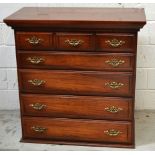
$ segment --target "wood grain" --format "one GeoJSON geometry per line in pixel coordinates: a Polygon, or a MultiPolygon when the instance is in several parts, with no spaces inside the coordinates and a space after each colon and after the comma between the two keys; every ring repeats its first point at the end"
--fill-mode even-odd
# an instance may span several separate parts
{"type": "Polygon", "coordinates": [[[42,51],[38,52],[38,51],[33,52],[33,51],[28,52],[22,51],[18,51],[17,55],[21,58],[19,59],[18,60],[18,66],[21,68],[38,69],[36,68],[49,69],[59,69],[78,70],[84,70],[89,71],[87,70],[106,71],[133,71],[133,66],[134,62],[133,60],[134,54],[128,53],[101,53],[93,52],[88,53],[82,52],[64,52],[50,51],[46,52],[42,51]],[[28,58],[35,58],[35,57],[44,59],[44,61],[39,63],[35,64],[29,61],[28,62],[28,58]],[[107,61],[113,61],[114,59],[118,61],[122,61],[125,63],[120,63],[119,65],[115,66],[111,64],[107,63],[107,61]]]}
{"type": "Polygon", "coordinates": [[[16,35],[16,39],[17,41],[16,46],[18,49],[33,50],[48,50],[53,48],[53,38],[52,33],[38,32],[40,33],[36,32],[17,32],[16,35]],[[36,44],[34,44],[28,43],[30,42],[26,39],[31,39],[32,37],[36,37],[36,38],[41,40],[40,43],[36,44]]]}
{"type": "Polygon", "coordinates": [[[131,123],[127,122],[119,122],[115,121],[111,122],[109,121],[91,120],[87,120],[81,119],[83,120],[77,119],[75,120],[71,119],[55,118],[44,118],[36,117],[38,118],[32,117],[23,117],[23,124],[24,138],[39,138],[55,140],[77,141],[90,142],[97,142],[101,143],[106,142],[110,142],[119,143],[117,142],[131,143],[131,123]],[[114,129],[121,132],[123,132],[116,136],[109,136],[103,132],[112,129],[114,129]],[[46,128],[45,132],[41,133],[33,131],[32,126],[37,126],[46,128]]]}
{"type": "Polygon", "coordinates": [[[19,72],[19,79],[21,83],[20,88],[21,92],[32,92],[30,91],[37,93],[38,92],[44,93],[65,94],[86,95],[104,95],[123,96],[131,96],[132,94],[132,75],[131,73],[111,72],[105,72],[85,71],[72,71],[50,70],[52,71],[44,70],[31,70],[21,69],[19,72]],[[39,86],[35,86],[29,82],[27,81],[31,80],[35,80],[33,79],[37,79],[45,81],[45,83],[39,86]],[[121,83],[124,85],[120,87],[115,89],[114,89],[107,85],[105,84],[107,83],[111,83],[113,82],[121,83]]]}
{"type": "Polygon", "coordinates": [[[117,52],[118,50],[118,52],[122,51],[125,52],[129,51],[134,52],[134,46],[135,38],[134,34],[128,34],[116,33],[118,34],[114,33],[103,33],[101,34],[95,34],[97,35],[96,38],[97,49],[95,50],[107,51],[111,52],[115,51],[117,52]],[[115,38],[118,42],[122,41],[125,42],[121,45],[116,47],[114,47],[109,44],[105,42],[109,41],[112,42],[115,38]]]}
{"type": "Polygon", "coordinates": [[[75,51],[73,50],[78,51],[90,51],[95,50],[95,36],[92,35],[94,34],[78,33],[56,33],[55,40],[56,38],[56,49],[59,50],[68,50],[75,51]],[[81,43],[80,44],[76,46],[71,46],[67,41],[66,43],[67,39],[69,41],[75,40],[77,41],[81,41],[81,43]]]}
{"type": "Polygon", "coordinates": [[[144,9],[138,8],[79,8],[66,8],[62,7],[64,8],[39,7],[25,7],[8,17],[4,19],[4,22],[11,26],[16,28],[19,27],[42,27],[73,28],[91,28],[96,29],[100,28],[105,29],[111,29],[115,28],[122,29],[139,29],[143,27],[146,22],[146,18],[144,13],[144,9]]]}
{"type": "Polygon", "coordinates": [[[44,116],[53,117],[80,118],[97,119],[101,119],[122,120],[131,120],[132,112],[132,108],[131,108],[133,103],[132,99],[128,98],[112,97],[83,96],[63,95],[48,95],[28,94],[21,94],[20,96],[23,113],[24,115],[33,116],[44,116]],[[113,113],[109,112],[104,108],[108,108],[113,107],[121,109],[121,110],[117,112],[113,113]],[[33,108],[32,105],[37,103],[41,103],[39,104],[46,106],[41,109],[39,110],[33,108]]]}

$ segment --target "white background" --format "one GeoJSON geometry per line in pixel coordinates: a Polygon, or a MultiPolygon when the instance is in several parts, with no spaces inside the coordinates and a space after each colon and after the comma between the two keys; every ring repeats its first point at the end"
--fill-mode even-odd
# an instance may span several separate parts
{"type": "Polygon", "coordinates": [[[3,19],[12,13],[23,7],[28,6],[45,7],[43,6],[54,7],[117,7],[124,8],[128,7],[145,8],[145,10],[147,21],[147,25],[139,32],[138,45],[137,68],[136,92],[136,104],[135,102],[136,109],[155,109],[155,4],[128,3],[109,3],[104,4],[98,3],[91,4],[87,3],[83,4],[75,3],[74,4],[68,3],[61,3],[57,4],[51,3],[52,4],[47,3],[19,4],[20,3],[14,4],[2,4],[1,2],[0,7],[0,110],[8,110],[19,109],[18,88],[17,82],[16,63],[15,53],[14,40],[14,34],[10,27],[8,27],[3,23],[3,19]]]}

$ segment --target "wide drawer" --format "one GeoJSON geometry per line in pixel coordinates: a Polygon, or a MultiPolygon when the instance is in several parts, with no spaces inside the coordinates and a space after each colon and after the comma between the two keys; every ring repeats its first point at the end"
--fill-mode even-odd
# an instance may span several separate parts
{"type": "Polygon", "coordinates": [[[96,120],[72,119],[54,118],[28,117],[24,117],[23,119],[22,117],[23,131],[23,137],[26,138],[39,138],[53,140],[77,141],[90,142],[98,142],[102,143],[103,142],[124,143],[130,143],[131,141],[131,124],[130,122],[106,121],[96,120]]]}
{"type": "Polygon", "coordinates": [[[95,49],[95,39],[93,35],[94,34],[82,33],[56,33],[56,46],[57,50],[68,50],[77,51],[81,50],[83,51],[87,51],[91,50],[90,51],[95,49]]]}
{"type": "Polygon", "coordinates": [[[134,56],[133,54],[125,53],[127,54],[121,53],[96,53],[92,53],[86,52],[88,53],[80,52],[28,52],[18,51],[18,66],[21,68],[37,68],[56,69],[68,69],[87,70],[102,70],[127,71],[131,71],[133,70],[134,60],[134,56]]]}
{"type": "Polygon", "coordinates": [[[92,96],[87,96],[57,95],[47,95],[27,94],[21,94],[20,97],[21,104],[22,110],[24,115],[35,116],[61,117],[74,118],[82,118],[103,119],[123,120],[127,120],[131,119],[132,113],[133,100],[129,98],[106,97],[92,96]]]}
{"type": "Polygon", "coordinates": [[[126,73],[118,72],[106,72],[84,71],[75,71],[49,70],[32,70],[20,69],[19,72],[19,80],[20,90],[24,92],[35,92],[61,94],[69,94],[90,95],[105,95],[109,94],[110,95],[131,96],[132,92],[132,73],[124,72],[126,73]]]}
{"type": "Polygon", "coordinates": [[[17,46],[16,44],[17,49],[34,50],[48,50],[53,48],[53,37],[52,33],[42,32],[17,32],[16,35],[16,42],[17,46]]]}
{"type": "Polygon", "coordinates": [[[108,33],[109,34],[104,33],[102,34],[98,34],[96,35],[96,39],[97,49],[95,50],[103,51],[107,51],[111,52],[116,51],[120,52],[121,51],[126,52],[135,50],[136,42],[136,37],[132,34],[124,34],[110,33],[112,34],[108,33]]]}

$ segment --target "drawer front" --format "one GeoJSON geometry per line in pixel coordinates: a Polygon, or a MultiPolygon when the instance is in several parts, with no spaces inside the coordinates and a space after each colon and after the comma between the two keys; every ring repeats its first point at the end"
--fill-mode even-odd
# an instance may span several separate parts
{"type": "Polygon", "coordinates": [[[58,50],[65,50],[80,51],[78,50],[86,51],[91,50],[89,51],[96,49],[94,48],[95,46],[95,42],[93,34],[77,33],[56,33],[56,45],[58,50]]]}
{"type": "Polygon", "coordinates": [[[109,52],[116,51],[120,51],[118,52],[122,51],[125,52],[134,50],[136,45],[136,37],[134,35],[130,34],[97,34],[97,50],[106,51],[111,51],[109,52]]]}
{"type": "Polygon", "coordinates": [[[21,69],[19,72],[20,86],[20,90],[26,92],[41,92],[61,94],[66,94],[97,95],[103,95],[107,94],[125,96],[130,96],[132,93],[132,88],[131,90],[132,82],[132,75],[131,73],[111,72],[107,72],[83,71],[65,71],[57,70],[49,71],[31,70],[21,69]]]}
{"type": "Polygon", "coordinates": [[[113,53],[112,54],[106,53],[97,53],[99,54],[91,53],[80,53],[57,52],[53,53],[47,52],[46,53],[40,52],[18,52],[18,63],[21,68],[37,68],[56,69],[68,69],[87,70],[108,70],[113,71],[117,70],[122,71],[131,71],[133,70],[134,60],[134,56],[133,54],[113,53]]]}
{"type": "Polygon", "coordinates": [[[22,123],[23,121],[23,132],[24,138],[40,138],[54,140],[76,141],[91,142],[98,142],[102,143],[103,142],[126,143],[130,143],[131,141],[131,123],[127,122],[117,122],[113,121],[113,122],[108,121],[94,120],[66,119],[56,118],[58,119],[52,118],[48,118],[32,117],[34,118],[28,117],[24,117],[22,123]]]}
{"type": "Polygon", "coordinates": [[[16,35],[16,39],[17,49],[34,50],[48,50],[52,48],[53,46],[53,38],[52,33],[40,32],[17,32],[16,35]]]}
{"type": "Polygon", "coordinates": [[[81,96],[53,95],[49,95],[25,94],[21,94],[20,97],[23,113],[24,115],[35,116],[45,116],[58,117],[79,118],[105,119],[122,120],[127,120],[131,119],[132,114],[132,99],[126,98],[109,97],[89,96],[81,96]]]}

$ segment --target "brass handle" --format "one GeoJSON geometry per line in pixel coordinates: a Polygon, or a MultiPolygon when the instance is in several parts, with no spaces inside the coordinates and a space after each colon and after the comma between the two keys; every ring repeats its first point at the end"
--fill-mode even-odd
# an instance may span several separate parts
{"type": "Polygon", "coordinates": [[[32,80],[28,80],[28,82],[35,86],[39,86],[45,83],[45,81],[43,80],[36,79],[32,80]]]}
{"type": "Polygon", "coordinates": [[[109,136],[117,136],[122,133],[121,131],[113,129],[108,130],[104,131],[105,134],[109,136]]]}
{"type": "Polygon", "coordinates": [[[110,106],[112,107],[107,107],[104,109],[108,112],[113,113],[117,113],[122,110],[124,109],[122,108],[117,107],[113,106],[110,106]]]}
{"type": "Polygon", "coordinates": [[[40,44],[43,40],[39,38],[35,37],[37,36],[33,36],[30,38],[28,38],[25,40],[29,42],[27,43],[30,43],[32,45],[36,45],[40,44]]]}
{"type": "Polygon", "coordinates": [[[107,86],[108,86],[113,89],[116,89],[121,87],[125,85],[124,84],[119,82],[108,82],[104,84],[107,86]]]}
{"type": "Polygon", "coordinates": [[[121,40],[114,39],[110,40],[107,40],[104,42],[110,45],[110,46],[115,47],[115,48],[123,45],[124,43],[125,45],[125,41],[121,40]]]}
{"type": "Polygon", "coordinates": [[[36,110],[41,110],[45,108],[46,106],[46,105],[39,103],[33,103],[35,104],[30,104],[31,107],[36,110]]]}
{"type": "Polygon", "coordinates": [[[126,62],[124,60],[112,59],[111,60],[107,60],[104,62],[112,66],[113,67],[117,67],[122,64],[126,62]]]}
{"type": "Polygon", "coordinates": [[[33,131],[40,133],[42,133],[46,131],[48,129],[43,127],[38,126],[34,126],[32,127],[31,127],[33,131]]]}
{"type": "Polygon", "coordinates": [[[76,47],[82,44],[84,41],[80,40],[73,39],[69,40],[70,39],[66,40],[65,39],[65,43],[66,43],[73,47],[76,47]]]}
{"type": "Polygon", "coordinates": [[[26,60],[33,64],[37,64],[41,63],[45,61],[46,60],[40,57],[28,57],[26,60]]]}

